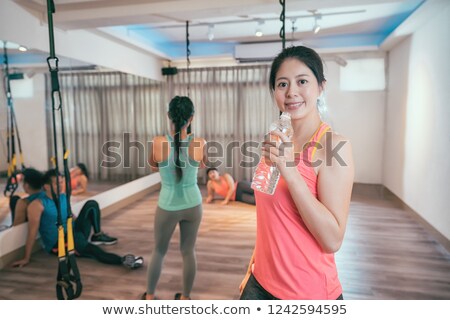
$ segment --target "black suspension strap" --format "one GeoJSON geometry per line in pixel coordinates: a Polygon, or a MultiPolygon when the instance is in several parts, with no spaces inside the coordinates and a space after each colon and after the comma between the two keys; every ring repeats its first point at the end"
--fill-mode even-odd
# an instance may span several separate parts
{"type": "MultiPolygon", "coordinates": [[[[286,49],[285,48],[285,41],[286,43],[285,36],[285,0],[279,0],[280,5],[282,6],[282,10],[279,18],[282,23],[282,26],[280,30],[279,35],[282,41],[282,50],[286,49]]],[[[281,117],[282,112],[280,111],[279,113],[281,117]]]]}
{"type": "Polygon", "coordinates": [[[4,89],[7,100],[7,138],[6,142],[7,146],[7,160],[8,164],[6,185],[4,191],[4,195],[7,197],[12,197],[17,189],[18,185],[17,174],[21,172],[17,168],[16,145],[16,138],[18,143],[19,153],[19,158],[21,165],[21,170],[25,169],[20,136],[15,115],[12,93],[11,94],[10,76],[6,41],[3,42],[4,60],[3,68],[4,78],[4,89]]]}
{"type": "Polygon", "coordinates": [[[279,0],[280,5],[282,6],[282,10],[280,16],[280,21],[282,22],[282,26],[280,30],[279,35],[282,41],[282,48],[284,51],[285,47],[285,0],[279,0]]]}
{"type": "Polygon", "coordinates": [[[52,111],[53,131],[54,153],[53,163],[57,178],[56,191],[51,189],[53,200],[57,209],[58,245],[58,269],[56,289],[58,299],[63,300],[65,299],[70,300],[78,298],[81,294],[82,290],[82,286],[80,274],[77,265],[75,255],[75,249],[73,235],[73,216],[70,203],[71,188],[70,179],[70,174],[68,164],[68,157],[69,153],[66,147],[64,123],[61,94],[58,77],[58,64],[59,60],[55,54],[55,45],[53,27],[53,15],[55,12],[55,6],[53,0],[47,0],[50,55],[47,59],[49,69],[51,77],[51,91],[52,111]],[[66,192],[67,216],[67,233],[64,232],[61,210],[60,196],[61,192],[59,183],[58,150],[58,146],[56,124],[56,112],[60,113],[60,120],[63,155],[63,162],[66,192]]]}
{"type": "MultiPolygon", "coordinates": [[[[189,98],[190,94],[190,63],[191,65],[190,58],[191,53],[190,49],[189,30],[189,21],[186,21],[186,50],[187,70],[187,95],[189,98]]],[[[190,123],[187,129],[187,133],[190,134],[191,132],[191,126],[190,123]]]]}
{"type": "Polygon", "coordinates": [[[190,63],[191,65],[190,58],[191,53],[190,49],[189,30],[189,21],[186,21],[186,51],[187,69],[187,95],[189,98],[190,90],[190,63]]]}

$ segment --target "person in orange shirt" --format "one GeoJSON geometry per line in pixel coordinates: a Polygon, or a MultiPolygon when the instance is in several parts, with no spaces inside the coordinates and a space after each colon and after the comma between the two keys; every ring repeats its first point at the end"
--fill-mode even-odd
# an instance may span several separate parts
{"type": "Polygon", "coordinates": [[[88,183],[89,175],[86,165],[82,163],[76,163],[78,164],[74,167],[70,169],[71,183],[71,195],[76,195],[81,194],[87,191],[87,187],[88,183]]]}
{"type": "Polygon", "coordinates": [[[207,183],[207,187],[208,195],[206,199],[206,203],[211,203],[214,199],[215,193],[224,198],[220,204],[223,205],[227,205],[231,201],[238,201],[254,205],[255,201],[254,192],[251,186],[250,182],[246,181],[235,182],[231,175],[227,173],[220,175],[217,168],[212,167],[207,169],[207,175],[209,179],[207,183]]]}

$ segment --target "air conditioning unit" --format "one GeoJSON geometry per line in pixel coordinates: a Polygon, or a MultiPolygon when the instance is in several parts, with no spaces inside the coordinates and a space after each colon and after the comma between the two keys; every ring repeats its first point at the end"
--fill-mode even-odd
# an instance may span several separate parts
{"type": "MultiPolygon", "coordinates": [[[[255,43],[249,44],[240,44],[235,46],[234,58],[240,62],[260,62],[271,61],[280,53],[282,49],[282,44],[280,40],[276,42],[255,43]]],[[[289,45],[290,46],[302,45],[302,42],[298,41],[293,43],[290,40],[289,45]]]]}

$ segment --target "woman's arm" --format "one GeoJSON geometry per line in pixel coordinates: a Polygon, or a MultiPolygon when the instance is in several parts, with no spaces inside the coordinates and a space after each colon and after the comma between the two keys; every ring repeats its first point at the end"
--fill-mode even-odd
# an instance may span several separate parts
{"type": "Polygon", "coordinates": [[[149,151],[149,155],[148,160],[152,172],[158,172],[159,170],[158,164],[161,160],[162,154],[163,156],[166,147],[168,150],[168,141],[161,136],[156,136],[152,141],[151,147],[149,151]]]}
{"type": "Polygon", "coordinates": [[[339,135],[333,134],[330,141],[323,144],[328,147],[317,151],[317,159],[312,163],[321,162],[318,173],[318,180],[317,184],[318,198],[316,199],[307,186],[303,178],[295,166],[287,166],[288,160],[292,161],[289,151],[285,150],[284,157],[278,157],[277,153],[272,159],[278,166],[282,175],[286,182],[293,200],[306,226],[325,252],[332,253],[337,251],[341,246],[346,228],[354,176],[354,166],[351,145],[349,141],[339,135]],[[336,153],[335,157],[332,153],[336,153]]]}
{"type": "Polygon", "coordinates": [[[213,201],[215,192],[214,191],[213,183],[210,179],[207,183],[207,189],[208,195],[206,199],[206,203],[211,203],[213,201]]]}
{"type": "Polygon", "coordinates": [[[252,268],[254,261],[254,259],[255,249],[254,249],[248,266],[247,271],[239,287],[240,294],[241,294],[245,287],[252,272],[252,268]]]}
{"type": "Polygon", "coordinates": [[[230,199],[233,194],[235,190],[235,186],[234,179],[227,173],[226,173],[223,175],[226,180],[228,186],[228,190],[227,194],[225,198],[221,203],[223,205],[225,205],[229,203],[230,199]]]}
{"type": "Polygon", "coordinates": [[[189,146],[189,154],[190,158],[196,160],[194,161],[200,162],[200,168],[204,168],[205,167],[206,157],[206,151],[205,149],[206,143],[205,139],[197,137],[192,140],[189,146]]]}

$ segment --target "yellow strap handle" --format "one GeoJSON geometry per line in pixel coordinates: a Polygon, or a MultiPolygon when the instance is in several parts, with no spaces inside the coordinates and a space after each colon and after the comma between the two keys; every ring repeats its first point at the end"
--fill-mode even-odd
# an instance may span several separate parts
{"type": "Polygon", "coordinates": [[[69,217],[67,221],[67,229],[68,241],[68,245],[67,249],[69,252],[74,250],[74,244],[73,231],[73,227],[72,222],[73,218],[71,217],[69,217]]]}
{"type": "Polygon", "coordinates": [[[58,226],[58,258],[63,258],[66,256],[65,245],[64,229],[63,226],[58,226]]]}

